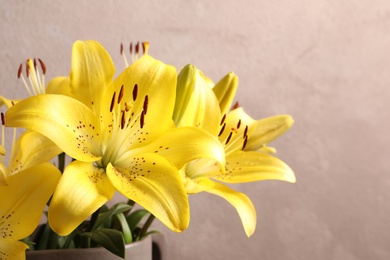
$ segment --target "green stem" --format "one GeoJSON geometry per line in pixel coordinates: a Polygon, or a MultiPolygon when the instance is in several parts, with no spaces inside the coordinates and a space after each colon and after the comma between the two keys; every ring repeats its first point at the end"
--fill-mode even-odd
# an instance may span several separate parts
{"type": "Polygon", "coordinates": [[[136,241],[138,241],[142,239],[147,233],[148,230],[153,222],[155,218],[156,217],[152,214],[150,214],[147,220],[143,226],[137,237],[136,241]]]}
{"type": "Polygon", "coordinates": [[[118,219],[121,225],[122,232],[125,244],[128,244],[133,242],[132,235],[132,233],[126,219],[124,214],[122,213],[118,214],[116,214],[116,216],[118,219]]]}

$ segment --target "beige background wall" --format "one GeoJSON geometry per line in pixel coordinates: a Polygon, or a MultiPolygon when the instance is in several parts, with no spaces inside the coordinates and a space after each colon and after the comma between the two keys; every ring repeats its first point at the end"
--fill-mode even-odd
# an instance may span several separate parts
{"type": "Polygon", "coordinates": [[[237,100],[256,118],[285,113],[293,115],[296,122],[292,130],[274,144],[280,156],[295,170],[298,181],[295,185],[273,181],[237,186],[251,197],[258,211],[258,227],[252,238],[246,238],[234,209],[222,200],[206,195],[191,197],[192,216],[190,228],[182,234],[175,234],[158,225],[164,232],[170,259],[334,259],[341,260],[364,259],[390,259],[390,169],[389,165],[390,149],[389,119],[390,103],[390,1],[343,0],[221,1],[183,1],[177,0],[155,1],[12,1],[0,0],[0,93],[15,97],[24,90],[21,83],[16,79],[18,65],[28,57],[39,57],[45,61],[48,70],[47,77],[69,74],[71,46],[76,39],[94,39],[100,41],[110,52],[119,71],[125,67],[119,54],[119,43],[148,39],[151,43],[150,54],[179,68],[191,62],[216,81],[229,71],[234,71],[240,78],[237,100]]]}

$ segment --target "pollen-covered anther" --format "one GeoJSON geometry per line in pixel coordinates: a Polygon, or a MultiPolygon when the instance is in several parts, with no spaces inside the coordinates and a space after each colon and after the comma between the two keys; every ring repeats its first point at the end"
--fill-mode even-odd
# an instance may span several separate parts
{"type": "Polygon", "coordinates": [[[145,113],[144,109],[141,113],[140,122],[140,128],[142,129],[144,125],[145,121],[144,123],[145,117],[145,113]]]}
{"type": "Polygon", "coordinates": [[[110,112],[112,112],[115,104],[116,94],[116,92],[114,92],[111,102],[110,107],[110,112]]]}
{"type": "Polygon", "coordinates": [[[218,135],[219,138],[223,133],[226,126],[226,123],[224,123],[218,135]]]}
{"type": "Polygon", "coordinates": [[[230,133],[225,143],[225,145],[227,145],[231,139],[233,132],[230,132],[230,133]]]}
{"type": "Polygon", "coordinates": [[[4,127],[5,124],[5,116],[3,112],[1,112],[1,122],[4,127]]]}
{"type": "Polygon", "coordinates": [[[149,100],[148,99],[148,95],[146,95],[144,99],[143,108],[143,109],[145,112],[146,115],[148,107],[149,100]]]}
{"type": "Polygon", "coordinates": [[[239,129],[241,125],[241,120],[240,118],[237,124],[237,129],[239,129]]]}
{"type": "Polygon", "coordinates": [[[144,56],[146,54],[148,54],[149,44],[149,42],[147,41],[143,42],[142,41],[143,52],[144,56]]]}
{"type": "Polygon", "coordinates": [[[223,125],[226,119],[226,114],[224,114],[221,120],[220,125],[223,125]]]}
{"type": "Polygon", "coordinates": [[[122,85],[120,90],[117,103],[119,104],[121,101],[124,95],[124,85],[122,85]]]}
{"type": "Polygon", "coordinates": [[[121,123],[121,129],[124,129],[126,121],[125,113],[127,112],[123,111],[122,110],[121,123]]]}
{"type": "Polygon", "coordinates": [[[132,94],[133,100],[134,102],[136,100],[138,93],[138,85],[136,84],[135,83],[132,94]]]}
{"type": "Polygon", "coordinates": [[[244,150],[246,146],[248,140],[248,136],[245,136],[244,142],[243,143],[242,150],[244,150]]]}
{"type": "Polygon", "coordinates": [[[246,125],[243,135],[243,138],[246,138],[247,136],[248,129],[248,125],[246,125]]]}

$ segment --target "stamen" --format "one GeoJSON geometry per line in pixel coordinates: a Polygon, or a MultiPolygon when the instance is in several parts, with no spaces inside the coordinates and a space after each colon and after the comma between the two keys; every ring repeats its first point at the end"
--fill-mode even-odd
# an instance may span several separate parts
{"type": "Polygon", "coordinates": [[[125,111],[122,111],[121,122],[121,129],[125,129],[124,128],[126,121],[125,115],[125,111]]]}
{"type": "Polygon", "coordinates": [[[241,125],[241,119],[240,119],[237,124],[237,129],[239,129],[241,125]]]}
{"type": "Polygon", "coordinates": [[[40,64],[43,74],[44,76],[46,73],[46,67],[44,63],[41,59],[38,58],[38,60],[40,64]]]}
{"type": "Polygon", "coordinates": [[[116,92],[114,92],[111,103],[110,107],[110,111],[111,113],[114,107],[116,95],[116,92]]]}
{"type": "Polygon", "coordinates": [[[138,91],[138,86],[139,85],[135,84],[133,90],[132,97],[133,95],[133,101],[135,101],[137,97],[138,91]]]}
{"type": "Polygon", "coordinates": [[[243,138],[246,138],[248,130],[248,125],[246,125],[243,136],[243,138]]]}
{"type": "Polygon", "coordinates": [[[248,136],[246,135],[245,134],[245,138],[243,143],[242,150],[244,150],[246,146],[248,140],[248,136]]]}
{"type": "Polygon", "coordinates": [[[28,61],[27,59],[26,66],[26,73],[27,77],[29,77],[30,71],[28,63],[28,61]]]}
{"type": "Polygon", "coordinates": [[[135,50],[136,60],[138,58],[139,50],[139,42],[137,42],[137,44],[135,46],[135,50]]]}
{"type": "Polygon", "coordinates": [[[2,125],[5,125],[5,116],[3,112],[1,112],[1,121],[2,125]]]}
{"type": "Polygon", "coordinates": [[[149,44],[150,43],[146,41],[142,43],[143,50],[143,54],[146,55],[148,54],[149,44]]]}
{"type": "Polygon", "coordinates": [[[218,135],[219,138],[223,133],[226,126],[226,123],[224,123],[218,135]]]}
{"type": "Polygon", "coordinates": [[[126,67],[128,67],[128,62],[126,56],[124,52],[123,44],[121,42],[120,47],[120,53],[122,56],[126,67]]]}
{"type": "Polygon", "coordinates": [[[20,79],[22,73],[23,65],[24,64],[20,64],[18,71],[18,79],[20,79]]]}
{"type": "Polygon", "coordinates": [[[233,104],[232,110],[234,110],[240,107],[238,100],[234,105],[233,104]]]}
{"type": "Polygon", "coordinates": [[[124,86],[122,85],[120,90],[117,103],[119,104],[121,101],[123,97],[124,93],[124,86]]]}
{"type": "Polygon", "coordinates": [[[142,129],[144,125],[145,111],[143,110],[141,114],[140,121],[140,128],[142,129]]]}
{"type": "Polygon", "coordinates": [[[229,142],[232,136],[233,131],[232,133],[231,131],[225,143],[226,146],[229,142]]]}
{"type": "Polygon", "coordinates": [[[147,113],[148,103],[148,95],[146,95],[144,100],[143,109],[145,111],[145,115],[147,113]]]}
{"type": "Polygon", "coordinates": [[[221,125],[225,122],[226,118],[226,114],[225,113],[221,120],[220,125],[221,125]]]}

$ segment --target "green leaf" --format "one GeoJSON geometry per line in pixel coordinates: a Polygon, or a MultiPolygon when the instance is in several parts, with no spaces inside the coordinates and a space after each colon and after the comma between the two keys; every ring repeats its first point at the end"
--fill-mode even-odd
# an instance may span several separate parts
{"type": "Polygon", "coordinates": [[[103,225],[106,221],[111,219],[114,215],[122,213],[131,209],[131,208],[132,207],[127,204],[123,203],[119,203],[115,205],[107,211],[99,214],[98,218],[95,224],[93,229],[96,229],[103,225]]]}
{"type": "Polygon", "coordinates": [[[138,226],[142,219],[146,216],[150,214],[151,213],[144,209],[140,209],[135,211],[128,216],[127,217],[127,221],[130,228],[133,233],[138,226]]]}
{"type": "Polygon", "coordinates": [[[81,236],[85,236],[90,238],[93,241],[101,246],[105,248],[114,254],[122,258],[126,257],[125,256],[125,245],[122,233],[120,231],[116,230],[103,228],[104,229],[95,230],[86,233],[82,233],[81,236]]]}

